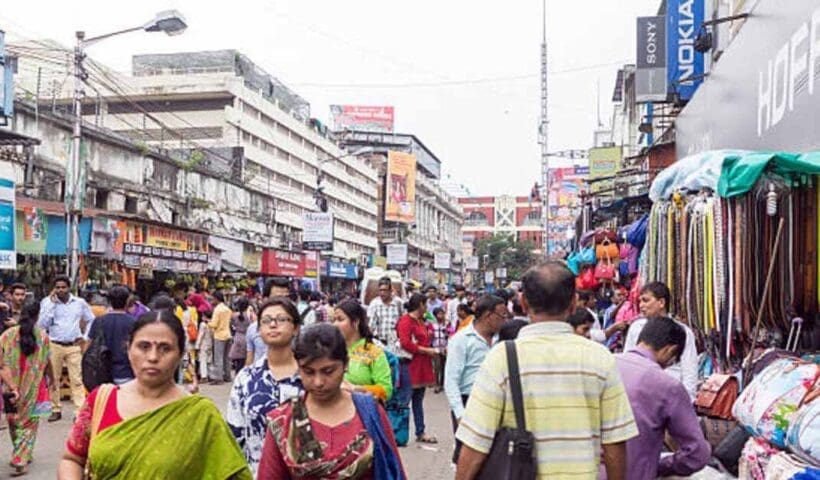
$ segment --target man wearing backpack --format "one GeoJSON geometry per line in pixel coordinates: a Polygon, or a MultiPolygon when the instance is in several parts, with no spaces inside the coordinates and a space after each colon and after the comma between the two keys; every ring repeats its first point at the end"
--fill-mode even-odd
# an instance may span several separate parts
{"type": "Polygon", "coordinates": [[[316,310],[310,305],[311,292],[310,290],[303,288],[298,291],[299,301],[297,305],[297,308],[302,319],[302,325],[306,327],[316,323],[316,310]]]}
{"type": "Polygon", "coordinates": [[[108,291],[108,298],[111,308],[110,312],[95,319],[91,325],[88,336],[91,342],[95,341],[98,329],[102,329],[105,344],[111,353],[111,371],[114,383],[119,385],[131,380],[135,377],[128,358],[126,346],[131,329],[136,320],[125,312],[128,300],[131,293],[128,287],[121,285],[115,285],[108,291]]]}

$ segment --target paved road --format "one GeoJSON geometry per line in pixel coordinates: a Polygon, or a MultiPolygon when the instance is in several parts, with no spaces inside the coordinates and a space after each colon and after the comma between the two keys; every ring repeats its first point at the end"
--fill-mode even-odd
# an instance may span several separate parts
{"type": "MultiPolygon", "coordinates": [[[[420,445],[411,440],[407,447],[401,448],[400,452],[407,472],[410,479],[438,480],[453,479],[453,472],[450,462],[453,445],[453,437],[444,394],[433,394],[432,390],[428,390],[425,400],[427,431],[439,439],[439,445],[420,445]]],[[[42,422],[35,450],[35,461],[31,466],[29,475],[21,478],[38,479],[56,479],[56,468],[64,448],[64,442],[71,427],[72,407],[64,403],[63,420],[55,423],[42,422]]],[[[11,448],[7,430],[0,432],[0,478],[8,478],[7,460],[10,456],[11,448]]],[[[215,387],[205,386],[202,393],[214,400],[223,412],[229,395],[229,385],[215,387]]],[[[411,419],[411,435],[413,428],[411,419]]]]}

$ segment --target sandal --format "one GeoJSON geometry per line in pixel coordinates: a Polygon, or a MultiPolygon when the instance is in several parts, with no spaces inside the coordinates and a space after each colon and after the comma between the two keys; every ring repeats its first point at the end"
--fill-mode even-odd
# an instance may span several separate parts
{"type": "Polygon", "coordinates": [[[18,466],[14,467],[14,469],[10,474],[11,477],[16,477],[20,476],[25,475],[28,473],[28,467],[27,465],[25,466],[18,466]]]}
{"type": "Polygon", "coordinates": [[[416,438],[416,442],[421,443],[433,444],[437,444],[438,442],[436,438],[432,436],[429,436],[423,435],[416,438]]]}

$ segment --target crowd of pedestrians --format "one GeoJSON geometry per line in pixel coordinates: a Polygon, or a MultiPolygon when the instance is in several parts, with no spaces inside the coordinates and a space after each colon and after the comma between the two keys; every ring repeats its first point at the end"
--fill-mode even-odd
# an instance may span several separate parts
{"type": "Polygon", "coordinates": [[[324,478],[407,479],[399,449],[410,442],[411,417],[417,444],[439,443],[427,430],[424,401],[428,388],[447,397],[456,445],[451,457],[457,479],[474,479],[497,467],[493,443],[510,428],[527,429],[533,474],[540,478],[654,478],[659,475],[688,475],[702,468],[711,455],[691,404],[697,356],[690,329],[668,313],[669,289],[659,282],[641,288],[638,315],[629,326],[615,319],[626,297],[620,291],[602,309],[588,293],[576,291],[574,275],[561,262],[548,262],[525,273],[519,291],[471,292],[458,285],[450,295],[432,286],[409,292],[386,277],[378,281],[378,296],[365,307],[353,295],[330,299],[308,290],[293,292],[286,279],[270,279],[263,290],[226,297],[223,292],[185,286],[172,293],[158,293],[145,305],[124,285],[115,285],[91,303],[71,293],[69,279],[57,277],[49,294],[36,302],[21,283],[5,289],[0,306],[0,375],[7,426],[12,442],[11,475],[27,474],[40,420],[61,421],[61,377],[65,371],[75,415],[58,476],[62,479],[99,478],[203,478],[319,479],[324,478]],[[225,420],[210,400],[196,394],[200,384],[232,383],[225,420]],[[517,416],[515,379],[524,393],[517,416]]]}

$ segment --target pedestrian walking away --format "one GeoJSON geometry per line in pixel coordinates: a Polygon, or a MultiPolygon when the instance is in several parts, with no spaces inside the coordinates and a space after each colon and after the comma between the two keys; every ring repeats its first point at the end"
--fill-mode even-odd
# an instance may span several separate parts
{"type": "MultiPolygon", "coordinates": [[[[610,480],[627,478],[626,441],[638,435],[638,430],[613,357],[605,347],[575,334],[565,319],[574,311],[576,302],[575,277],[563,262],[550,261],[529,270],[522,278],[522,305],[532,323],[521,330],[515,342],[522,391],[527,393],[523,412],[527,428],[537,440],[536,454],[538,478],[551,479],[597,478],[600,459],[604,459],[606,474],[610,480]],[[545,415],[545,413],[559,411],[561,415],[545,415]]],[[[463,445],[459,458],[456,475],[457,480],[473,480],[480,473],[492,445],[493,439],[500,428],[516,426],[509,383],[509,368],[505,349],[495,348],[488,353],[478,373],[456,435],[463,445]]]]}
{"type": "Polygon", "coordinates": [[[13,470],[11,476],[25,475],[32,460],[39,422],[51,413],[51,406],[47,386],[56,381],[48,359],[50,351],[48,336],[45,331],[36,326],[41,304],[31,300],[24,304],[20,312],[19,325],[11,327],[0,336],[0,348],[3,352],[0,356],[0,376],[13,395],[9,398],[3,400],[12,402],[13,409],[7,409],[7,417],[12,446],[12,453],[10,464],[13,470]]]}
{"type": "Polygon", "coordinates": [[[258,475],[258,480],[276,480],[288,478],[294,480],[315,480],[333,478],[402,480],[406,477],[386,412],[370,394],[352,393],[342,388],[344,372],[348,364],[347,344],[339,329],[329,324],[316,324],[304,329],[297,338],[294,348],[294,353],[306,391],[304,395],[290,401],[271,412],[258,475]],[[298,447],[294,448],[294,440],[298,438],[298,447]]]}
{"type": "Polygon", "coordinates": [[[425,317],[427,306],[424,296],[417,293],[412,295],[405,305],[405,309],[408,313],[401,317],[397,326],[397,330],[400,342],[402,348],[413,356],[408,365],[408,369],[412,388],[412,409],[415,428],[416,441],[423,443],[437,443],[437,439],[425,433],[424,412],[423,402],[426,388],[435,385],[435,377],[433,371],[431,358],[438,355],[438,351],[431,347],[431,340],[425,322],[425,317]]]}
{"type": "Polygon", "coordinates": [[[179,320],[170,309],[143,314],[134,325],[128,342],[128,354],[136,379],[121,385],[106,384],[91,392],[79,413],[67,440],[66,449],[58,471],[58,480],[81,480],[85,469],[95,479],[134,478],[209,478],[217,480],[250,480],[252,475],[234,438],[216,406],[205,397],[189,394],[174,381],[184,352],[185,333],[179,320]]]}
{"type": "Polygon", "coordinates": [[[98,329],[102,329],[106,347],[111,355],[111,373],[114,384],[122,384],[134,378],[127,352],[126,344],[132,327],[136,320],[125,312],[130,291],[125,285],[116,285],[108,291],[108,297],[112,311],[94,320],[89,330],[89,338],[94,339],[98,329]]]}
{"type": "Polygon", "coordinates": [[[288,298],[277,297],[262,304],[257,321],[261,339],[265,342],[265,356],[249,366],[243,368],[235,378],[228,403],[226,416],[227,422],[245,456],[252,473],[256,476],[261,456],[267,424],[267,416],[271,411],[290,399],[298,396],[303,391],[302,382],[298,374],[298,365],[293,355],[292,344],[299,332],[301,318],[295,305],[288,298]]]}
{"type": "Polygon", "coordinates": [[[56,381],[50,387],[52,406],[52,414],[48,421],[57,421],[61,419],[62,406],[60,399],[60,388],[59,381],[64,365],[67,367],[72,401],[76,409],[82,408],[86,392],[83,387],[81,366],[83,345],[87,339],[86,333],[87,327],[95,318],[86,301],[70,293],[70,280],[65,276],[57,276],[54,282],[54,288],[51,294],[42,300],[38,326],[48,332],[50,341],[51,355],[50,360],[56,381]]]}

